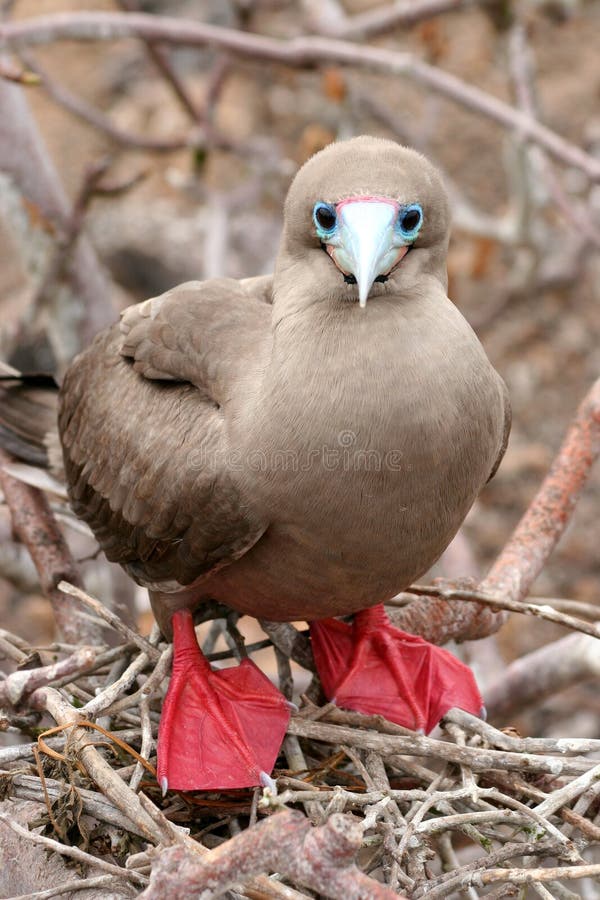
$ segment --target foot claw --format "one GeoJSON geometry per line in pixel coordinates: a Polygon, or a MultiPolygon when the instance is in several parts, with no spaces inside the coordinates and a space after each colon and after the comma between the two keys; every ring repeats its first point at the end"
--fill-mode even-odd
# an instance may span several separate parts
{"type": "Polygon", "coordinates": [[[261,771],[259,777],[260,781],[260,785],[265,789],[269,791],[273,796],[277,796],[278,791],[276,782],[266,771],[261,771]]]}
{"type": "Polygon", "coordinates": [[[168,790],[168,780],[166,776],[163,776],[160,780],[160,785],[163,798],[167,794],[168,790]]]}

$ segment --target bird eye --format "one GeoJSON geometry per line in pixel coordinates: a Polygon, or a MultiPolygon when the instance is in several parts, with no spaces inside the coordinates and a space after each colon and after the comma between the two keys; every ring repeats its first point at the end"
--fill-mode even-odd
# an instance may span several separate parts
{"type": "Polygon", "coordinates": [[[332,205],[320,202],[315,205],[313,212],[313,218],[318,229],[328,232],[332,230],[336,225],[337,217],[335,209],[332,205]]]}
{"type": "Polygon", "coordinates": [[[398,224],[401,231],[404,235],[413,236],[416,231],[422,223],[422,209],[416,204],[404,209],[400,214],[398,224]]]}

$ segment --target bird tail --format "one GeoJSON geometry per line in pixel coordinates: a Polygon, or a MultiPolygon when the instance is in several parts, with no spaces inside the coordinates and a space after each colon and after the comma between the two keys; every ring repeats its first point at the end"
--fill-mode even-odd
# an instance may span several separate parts
{"type": "Polygon", "coordinates": [[[0,446],[19,460],[31,465],[52,469],[55,473],[61,466],[57,426],[58,394],[58,386],[52,375],[40,374],[23,374],[5,363],[0,362],[0,446]]]}

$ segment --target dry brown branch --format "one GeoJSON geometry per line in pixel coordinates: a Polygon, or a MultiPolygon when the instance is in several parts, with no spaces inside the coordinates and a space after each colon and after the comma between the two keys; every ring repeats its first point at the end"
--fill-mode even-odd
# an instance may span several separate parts
{"type": "MultiPolygon", "coordinates": [[[[552,466],[537,494],[492,568],[478,588],[483,595],[504,596],[509,604],[520,603],[527,594],[568,524],[600,450],[600,380],[594,383],[582,401],[552,466]]],[[[505,618],[488,607],[470,605],[468,601],[432,600],[428,598],[406,606],[391,615],[397,627],[423,636],[434,643],[443,643],[450,639],[463,640],[486,636],[499,628],[505,618]]],[[[581,623],[580,631],[595,627],[581,623]]],[[[548,612],[548,617],[561,614],[548,612]]]]}
{"type": "MultiPolygon", "coordinates": [[[[576,202],[574,198],[567,195],[553,171],[543,151],[538,147],[530,149],[530,169],[532,179],[538,178],[544,182],[548,193],[566,220],[574,226],[578,234],[583,236],[597,247],[600,246],[600,233],[588,210],[576,202]]],[[[508,39],[508,58],[509,70],[514,81],[517,103],[520,109],[534,117],[538,117],[534,75],[534,60],[527,38],[527,30],[523,21],[516,21],[510,31],[508,39]]]]}
{"type": "Polygon", "coordinates": [[[600,379],[592,385],[581,403],[560,449],[544,482],[506,547],[481,586],[482,591],[497,594],[505,594],[512,599],[523,600],[553,550],[571,518],[578,499],[586,483],[593,465],[600,451],[600,379]]]}
{"type": "Polygon", "coordinates": [[[105,157],[89,166],[86,171],[69,215],[63,223],[61,232],[56,235],[54,249],[50,256],[42,281],[38,287],[32,302],[37,315],[46,309],[52,309],[53,298],[66,276],[69,264],[73,257],[76,246],[81,237],[85,222],[86,213],[94,195],[101,192],[101,180],[109,168],[110,160],[105,157]]]}
{"type": "Polygon", "coordinates": [[[80,12],[42,16],[0,25],[0,40],[13,49],[65,40],[110,40],[129,37],[185,46],[203,46],[208,44],[250,59],[272,62],[298,67],[336,63],[409,77],[426,87],[517,134],[522,140],[537,143],[558,160],[581,170],[593,181],[600,180],[600,161],[554,132],[527,114],[446,72],[409,54],[378,47],[362,46],[329,38],[303,37],[285,41],[189,20],[135,13],[80,12]]]}
{"type": "Polygon", "coordinates": [[[10,509],[15,532],[28,549],[36,567],[42,589],[51,601],[59,631],[65,640],[76,644],[80,641],[91,644],[101,643],[98,629],[82,612],[80,605],[65,597],[57,587],[58,583],[63,580],[80,584],[80,579],[73,559],[53,516],[44,493],[10,477],[2,467],[11,461],[10,457],[0,449],[0,485],[10,509]]]}
{"type": "Polygon", "coordinates": [[[176,846],[161,852],[153,867],[150,885],[139,897],[145,900],[155,900],[168,896],[174,900],[186,900],[193,893],[206,900],[219,895],[243,879],[269,868],[319,892],[322,896],[352,900],[390,900],[402,896],[364,875],[354,864],[354,857],[362,842],[362,830],[360,822],[347,816],[334,815],[320,828],[312,828],[308,820],[299,812],[285,811],[261,822],[251,830],[243,832],[201,857],[190,853],[184,847],[176,846]]]}

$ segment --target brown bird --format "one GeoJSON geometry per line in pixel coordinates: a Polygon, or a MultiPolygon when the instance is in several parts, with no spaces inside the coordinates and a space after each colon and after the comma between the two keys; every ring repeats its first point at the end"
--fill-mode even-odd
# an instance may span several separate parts
{"type": "Polygon", "coordinates": [[[197,645],[191,611],[211,598],[243,613],[274,620],[308,620],[317,664],[327,696],[350,708],[379,713],[410,727],[429,730],[452,705],[478,712],[482,702],[470,671],[447,652],[392,627],[381,605],[429,569],[449,544],[483,485],[496,472],[511,424],[506,390],[469,325],[446,296],[449,204],[440,176],[424,156],[387,140],[361,137],[328,147],[305,163],[287,193],[282,240],[273,276],[188,283],[124,311],[121,323],[101,334],[69,367],[60,394],[59,428],[70,499],[75,512],[89,524],[109,559],[120,563],[136,581],[149,589],[153,610],[165,634],[174,638],[174,665],[159,732],[158,774],[163,790],[238,787],[259,783],[271,771],[290,715],[282,697],[251,661],[229,670],[212,670],[197,645]],[[332,618],[355,613],[352,625],[332,618]]]}

